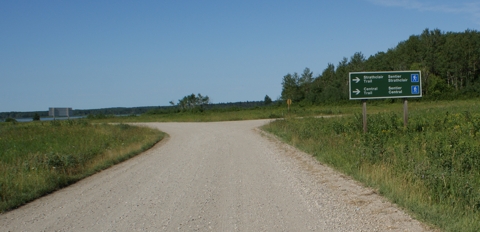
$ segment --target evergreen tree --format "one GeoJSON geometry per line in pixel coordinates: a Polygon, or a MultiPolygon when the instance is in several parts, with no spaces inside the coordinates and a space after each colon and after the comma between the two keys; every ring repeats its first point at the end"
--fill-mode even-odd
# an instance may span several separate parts
{"type": "Polygon", "coordinates": [[[272,100],[267,94],[264,99],[264,104],[267,105],[271,104],[272,102],[272,100]]]}
{"type": "Polygon", "coordinates": [[[294,72],[294,76],[289,73],[283,77],[282,86],[282,92],[281,94],[282,100],[292,99],[290,100],[295,101],[300,101],[301,99],[301,94],[299,90],[299,81],[298,74],[294,72]]]}
{"type": "Polygon", "coordinates": [[[417,70],[421,71],[423,96],[427,98],[451,98],[457,96],[480,96],[480,32],[471,29],[460,33],[444,33],[438,29],[431,30],[427,28],[419,35],[412,35],[407,40],[399,42],[397,46],[389,49],[385,52],[381,51],[366,59],[361,52],[355,53],[350,59],[344,58],[335,66],[329,63],[322,74],[315,78],[312,77],[313,73],[306,67],[300,78],[297,73],[285,75],[282,82],[282,100],[290,99],[310,103],[336,102],[348,99],[348,80],[349,72],[374,71],[384,71],[417,70]]]}
{"type": "Polygon", "coordinates": [[[37,113],[35,113],[32,119],[34,121],[40,121],[40,115],[37,113]]]}

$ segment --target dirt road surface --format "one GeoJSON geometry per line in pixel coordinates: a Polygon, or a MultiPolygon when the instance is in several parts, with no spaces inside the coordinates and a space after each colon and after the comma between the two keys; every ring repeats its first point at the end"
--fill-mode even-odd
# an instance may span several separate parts
{"type": "Polygon", "coordinates": [[[256,128],[268,122],[268,120],[203,123],[153,123],[143,124],[167,132],[170,137],[143,154],[15,210],[0,215],[0,231],[427,231],[427,227],[415,220],[371,190],[319,163],[310,156],[282,143],[256,128]]]}

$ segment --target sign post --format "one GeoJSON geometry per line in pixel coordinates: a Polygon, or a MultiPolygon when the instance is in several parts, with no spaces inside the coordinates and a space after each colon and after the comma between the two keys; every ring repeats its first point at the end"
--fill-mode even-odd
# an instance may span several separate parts
{"type": "Polygon", "coordinates": [[[291,103],[292,105],[292,100],[291,99],[287,99],[288,111],[289,113],[290,108],[291,103]]]}
{"type": "Polygon", "coordinates": [[[419,71],[389,71],[385,72],[349,72],[349,100],[362,100],[363,104],[363,117],[364,132],[367,133],[366,122],[366,100],[371,99],[400,98],[404,98],[404,125],[406,128],[408,121],[408,98],[415,98],[422,97],[421,72],[419,71]]]}
{"type": "Polygon", "coordinates": [[[366,101],[368,100],[362,100],[362,107],[363,123],[363,129],[364,133],[367,133],[367,114],[366,101]]]}
{"type": "Polygon", "coordinates": [[[403,117],[404,121],[404,126],[406,129],[408,122],[408,101],[405,97],[404,102],[404,119],[403,117]]]}

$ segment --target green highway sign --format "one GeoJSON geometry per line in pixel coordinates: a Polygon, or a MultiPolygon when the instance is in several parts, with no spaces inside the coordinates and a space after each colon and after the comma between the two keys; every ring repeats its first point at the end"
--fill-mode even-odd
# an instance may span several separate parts
{"type": "Polygon", "coordinates": [[[349,92],[350,100],[394,98],[405,98],[422,97],[421,72],[419,71],[394,71],[390,72],[349,72],[349,92]]]}

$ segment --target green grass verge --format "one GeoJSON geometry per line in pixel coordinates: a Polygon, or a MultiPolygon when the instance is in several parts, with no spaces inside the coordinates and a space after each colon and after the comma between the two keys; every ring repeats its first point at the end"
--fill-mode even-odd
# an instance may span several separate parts
{"type": "MultiPolygon", "coordinates": [[[[360,113],[334,118],[288,118],[276,121],[262,128],[266,131],[272,133],[287,142],[313,155],[320,161],[327,164],[377,190],[392,201],[411,212],[418,219],[437,226],[446,231],[480,231],[480,104],[478,100],[467,101],[418,103],[410,104],[410,115],[408,127],[404,129],[401,104],[394,108],[376,109],[368,111],[373,113],[368,115],[368,133],[364,134],[362,128],[362,117],[360,113]]],[[[361,113],[361,108],[357,106],[357,111],[361,113]]]]}
{"type": "Polygon", "coordinates": [[[127,123],[132,122],[203,122],[226,121],[252,120],[259,119],[269,119],[282,118],[288,116],[293,116],[302,117],[312,115],[328,115],[345,113],[344,109],[348,110],[352,108],[351,106],[321,106],[299,107],[301,106],[292,107],[289,111],[286,107],[278,106],[266,106],[268,107],[240,108],[212,109],[176,112],[175,110],[165,111],[158,110],[150,113],[146,113],[139,116],[120,116],[118,117],[111,115],[104,116],[104,115],[89,117],[89,121],[98,123],[105,122],[127,123]]]}
{"type": "Polygon", "coordinates": [[[134,156],[151,147],[163,138],[165,134],[157,130],[144,127],[139,127],[122,124],[115,125],[90,123],[85,120],[69,120],[63,121],[19,123],[0,123],[0,213],[15,208],[39,197],[66,186],[95,173],[134,156]]]}

